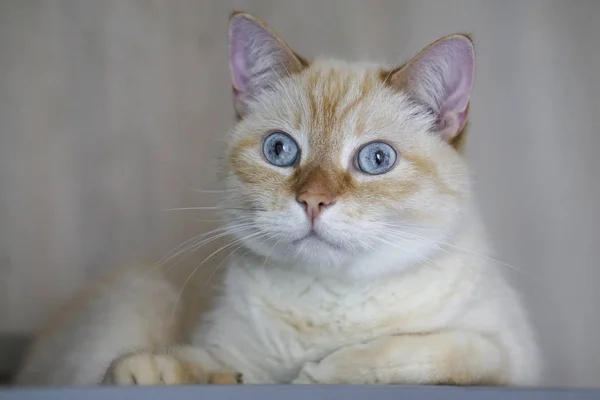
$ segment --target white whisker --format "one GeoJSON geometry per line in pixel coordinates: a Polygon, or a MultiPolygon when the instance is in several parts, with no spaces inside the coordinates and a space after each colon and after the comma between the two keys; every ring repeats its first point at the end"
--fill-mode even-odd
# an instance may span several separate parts
{"type": "MultiPolygon", "coordinates": [[[[212,278],[224,263],[238,250],[243,247],[248,243],[257,239],[263,238],[266,235],[261,235],[247,242],[244,242],[231,251],[227,257],[219,263],[207,279],[206,284],[209,284],[212,278]]],[[[265,240],[261,241],[261,244],[264,243],[269,240],[276,236],[277,236],[277,234],[267,237],[265,240]]]]}
{"type": "Polygon", "coordinates": [[[178,208],[174,208],[163,210],[166,211],[178,211],[197,210],[217,210],[222,209],[221,207],[217,206],[212,206],[208,207],[190,207],[178,208]]]}
{"type": "Polygon", "coordinates": [[[264,233],[258,232],[246,236],[242,238],[236,239],[221,247],[213,252],[208,256],[199,264],[192,271],[184,282],[181,289],[178,294],[174,303],[173,310],[173,316],[174,316],[181,297],[187,285],[191,279],[202,265],[211,258],[215,255],[227,248],[240,242],[259,235],[264,235],[264,233]]]}
{"type": "MultiPolygon", "coordinates": [[[[377,236],[373,236],[373,238],[387,244],[397,248],[403,251],[409,251],[409,248],[408,248],[397,243],[391,242],[382,238],[377,236]]],[[[432,266],[437,267],[437,264],[430,258],[423,255],[422,255],[419,260],[418,262],[426,262],[432,266]]]]}
{"type": "MultiPolygon", "coordinates": [[[[196,240],[221,230],[227,229],[227,226],[222,226],[220,227],[216,227],[218,228],[212,230],[195,236],[185,241],[174,248],[165,255],[165,257],[168,257],[182,247],[196,240]]],[[[159,261],[159,264],[165,263],[164,258],[159,261]]]]}
{"type": "Polygon", "coordinates": [[[198,189],[194,189],[194,191],[202,193],[215,194],[225,193],[233,191],[237,190],[235,189],[231,189],[213,190],[208,190],[198,189]]]}
{"type": "MultiPolygon", "coordinates": [[[[265,269],[267,264],[267,262],[273,251],[280,242],[283,239],[279,238],[275,243],[271,248],[271,249],[265,258],[263,265],[263,269],[265,269]]],[[[279,235],[275,234],[265,240],[265,242],[279,235]]]]}
{"type": "MultiPolygon", "coordinates": [[[[388,233],[404,239],[410,238],[423,241],[432,244],[437,245],[437,249],[447,252],[439,246],[445,246],[456,250],[460,252],[475,256],[494,263],[514,270],[521,273],[529,276],[537,280],[536,276],[513,265],[504,262],[490,256],[467,249],[445,242],[418,235],[413,233],[386,228],[384,228],[388,233]]],[[[397,229],[398,229],[398,225],[383,224],[397,229]]]]}
{"type": "MultiPolygon", "coordinates": [[[[169,260],[183,253],[188,252],[188,254],[178,260],[163,271],[163,273],[169,272],[172,268],[186,259],[192,254],[199,250],[203,246],[214,241],[231,235],[235,233],[241,232],[252,229],[255,226],[252,224],[245,225],[240,225],[233,229],[228,230],[217,234],[193,244],[184,249],[179,251],[176,255],[170,257],[169,260]]],[[[163,264],[166,264],[166,260],[163,264]]]]}

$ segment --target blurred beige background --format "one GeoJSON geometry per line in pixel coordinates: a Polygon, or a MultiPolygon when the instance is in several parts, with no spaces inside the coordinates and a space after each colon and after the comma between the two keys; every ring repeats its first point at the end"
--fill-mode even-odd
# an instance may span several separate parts
{"type": "MultiPolygon", "coordinates": [[[[310,1],[134,0],[0,0],[0,333],[29,333],[49,310],[87,279],[125,262],[158,259],[178,243],[214,225],[194,218],[213,219],[211,213],[165,212],[167,208],[215,205],[215,196],[195,189],[213,190],[215,157],[233,118],[227,62],[227,19],[230,8],[246,9],[267,21],[299,52],[308,56],[327,54],[353,59],[396,61],[408,58],[436,38],[456,31],[473,33],[478,51],[478,73],[471,111],[472,123],[468,151],[483,209],[500,259],[526,272],[509,274],[526,296],[547,360],[547,386],[600,386],[600,267],[600,216],[596,208],[600,201],[600,1],[498,0],[381,1],[369,0],[310,1]]],[[[198,254],[198,258],[216,248],[209,246],[198,254]]]]}

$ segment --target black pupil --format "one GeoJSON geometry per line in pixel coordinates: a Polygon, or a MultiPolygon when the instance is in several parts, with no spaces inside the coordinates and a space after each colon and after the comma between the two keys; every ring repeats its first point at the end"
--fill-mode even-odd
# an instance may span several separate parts
{"type": "Polygon", "coordinates": [[[375,160],[378,166],[382,164],[384,159],[384,155],[382,151],[380,150],[375,153],[375,160]]]}
{"type": "Polygon", "coordinates": [[[284,145],[281,141],[277,141],[275,144],[275,154],[279,156],[285,149],[284,145]]]}

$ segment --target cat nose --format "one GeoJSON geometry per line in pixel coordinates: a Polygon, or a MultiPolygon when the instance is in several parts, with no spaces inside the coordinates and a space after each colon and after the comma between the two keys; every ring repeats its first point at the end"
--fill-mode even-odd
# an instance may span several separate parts
{"type": "Polygon", "coordinates": [[[308,217],[313,224],[317,217],[322,213],[323,209],[335,202],[334,196],[328,192],[314,192],[306,191],[299,194],[296,199],[298,203],[304,206],[307,217],[308,217]]]}

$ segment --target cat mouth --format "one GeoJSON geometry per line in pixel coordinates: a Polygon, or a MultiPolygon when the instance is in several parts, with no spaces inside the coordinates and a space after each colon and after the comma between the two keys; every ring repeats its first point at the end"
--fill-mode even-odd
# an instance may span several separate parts
{"type": "Polygon", "coordinates": [[[309,233],[302,237],[293,241],[292,244],[295,245],[312,241],[324,244],[328,246],[336,249],[341,250],[341,248],[337,245],[325,239],[321,236],[313,229],[309,232],[309,233]]]}

